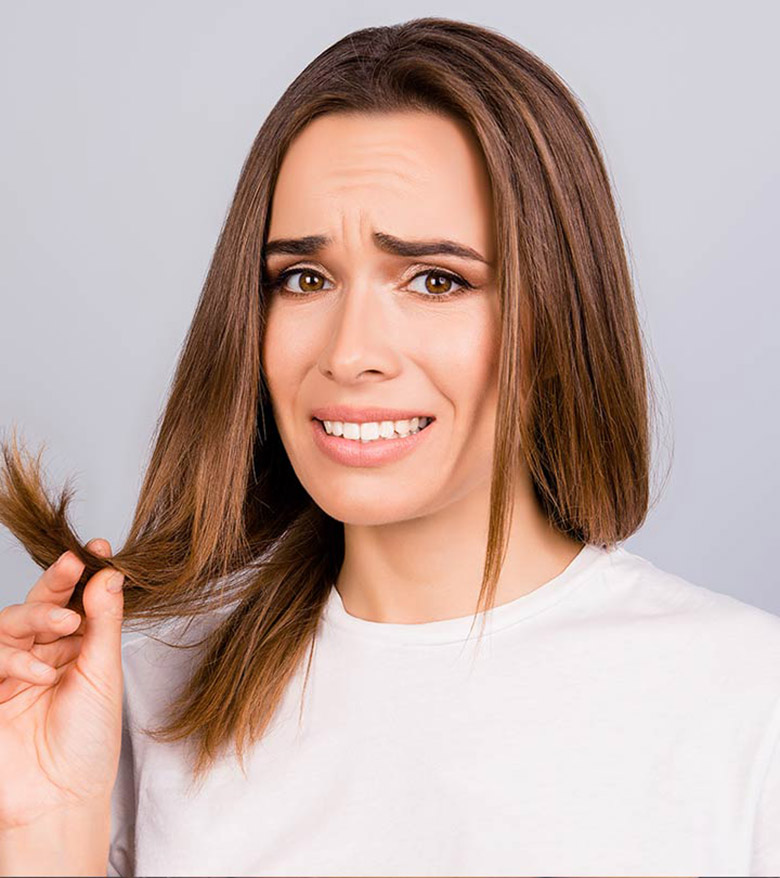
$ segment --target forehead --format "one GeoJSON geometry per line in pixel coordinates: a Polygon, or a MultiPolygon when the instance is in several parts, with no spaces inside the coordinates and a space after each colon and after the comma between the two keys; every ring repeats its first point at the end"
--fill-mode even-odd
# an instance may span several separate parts
{"type": "Polygon", "coordinates": [[[338,239],[353,216],[367,229],[380,228],[403,237],[440,237],[460,240],[493,258],[493,207],[489,176],[479,144],[467,124],[453,117],[415,110],[386,113],[330,113],[314,119],[297,135],[284,156],[272,198],[269,238],[326,233],[338,239]]]}

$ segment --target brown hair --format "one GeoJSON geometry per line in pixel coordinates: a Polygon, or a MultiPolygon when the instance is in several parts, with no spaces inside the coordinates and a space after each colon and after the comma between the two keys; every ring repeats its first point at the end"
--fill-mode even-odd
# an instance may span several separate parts
{"type": "Polygon", "coordinates": [[[44,487],[39,460],[4,442],[0,518],[42,568],[71,548],[87,565],[70,605],[80,611],[84,582],[107,563],[126,573],[125,619],[145,623],[210,614],[220,620],[203,640],[206,650],[154,737],[161,741],[195,741],[194,778],[203,778],[224,746],[233,741],[242,769],[245,748],[263,735],[289,681],[313,642],[321,609],[343,561],[343,525],[320,510],[298,481],[276,430],[260,360],[266,308],[263,252],[273,186],[290,140],[314,117],[328,112],[380,112],[409,109],[451,114],[469,123],[483,151],[493,188],[502,327],[491,509],[480,605],[492,607],[506,545],[515,466],[520,459],[528,469],[540,506],[553,526],[581,542],[610,547],[637,531],[649,509],[650,434],[649,379],[624,242],[604,160],[581,107],[562,79],[533,53],[491,29],[445,18],[423,17],[395,25],[356,30],[322,52],[292,82],[264,121],[245,161],[177,367],[125,546],[106,560],[84,548],[65,517],[72,490],[67,484],[56,503],[44,487]]]}

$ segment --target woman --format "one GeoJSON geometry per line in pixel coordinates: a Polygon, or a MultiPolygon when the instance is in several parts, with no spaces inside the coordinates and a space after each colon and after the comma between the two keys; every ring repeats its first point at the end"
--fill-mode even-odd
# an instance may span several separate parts
{"type": "Polygon", "coordinates": [[[528,51],[489,29],[446,19],[427,18],[352,33],[318,56],[289,87],[263,125],[246,161],[182,355],[126,546],[117,554],[101,539],[82,547],[64,518],[68,498],[48,500],[35,462],[6,445],[2,519],[43,567],[67,548],[59,567],[48,567],[25,601],[0,613],[0,744],[5,754],[0,815],[6,870],[91,870],[109,874],[260,875],[776,874],[780,864],[780,620],[772,614],[679,578],[618,546],[641,526],[649,507],[649,421],[645,360],[622,238],[603,160],[577,102],[554,72],[528,51]],[[54,624],[43,617],[50,605],[68,606],[84,617],[54,624]],[[120,646],[123,617],[148,633],[120,646]],[[47,677],[35,678],[27,662],[33,655],[51,665],[47,677]],[[103,588],[113,568],[125,578],[124,594],[103,588]]]}

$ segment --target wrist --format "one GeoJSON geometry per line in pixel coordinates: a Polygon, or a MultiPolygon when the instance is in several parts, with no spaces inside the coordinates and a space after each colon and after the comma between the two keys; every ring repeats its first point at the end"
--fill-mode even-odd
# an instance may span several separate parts
{"type": "Polygon", "coordinates": [[[28,824],[0,829],[0,876],[106,876],[110,838],[110,799],[92,802],[84,805],[59,809],[28,824]]]}

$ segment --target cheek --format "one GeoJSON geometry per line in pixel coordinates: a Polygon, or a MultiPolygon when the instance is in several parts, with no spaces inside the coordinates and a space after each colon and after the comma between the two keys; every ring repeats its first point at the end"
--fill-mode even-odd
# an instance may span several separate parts
{"type": "Polygon", "coordinates": [[[463,418],[462,424],[480,416],[480,412],[494,405],[497,391],[499,328],[488,302],[484,302],[479,308],[471,309],[468,314],[458,315],[460,319],[443,322],[438,331],[427,332],[424,353],[427,371],[434,376],[439,389],[452,401],[457,418],[463,418]]]}
{"type": "Polygon", "coordinates": [[[273,401],[278,405],[283,405],[300,384],[301,376],[305,371],[313,349],[313,340],[306,337],[305,323],[296,320],[290,311],[281,307],[275,307],[273,301],[268,306],[261,356],[263,371],[273,401]]]}

